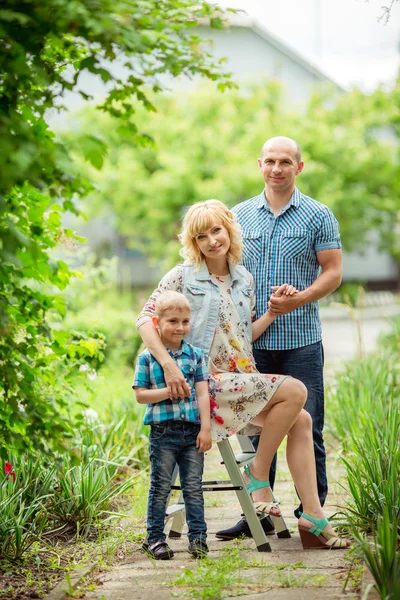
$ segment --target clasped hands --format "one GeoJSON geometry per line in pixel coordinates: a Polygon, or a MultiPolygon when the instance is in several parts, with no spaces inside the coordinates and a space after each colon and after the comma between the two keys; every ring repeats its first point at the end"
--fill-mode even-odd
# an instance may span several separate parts
{"type": "Polygon", "coordinates": [[[268,311],[271,315],[278,316],[291,312],[300,306],[298,298],[298,290],[293,286],[288,284],[284,284],[280,286],[271,286],[273,293],[270,297],[268,304],[268,311]]]}

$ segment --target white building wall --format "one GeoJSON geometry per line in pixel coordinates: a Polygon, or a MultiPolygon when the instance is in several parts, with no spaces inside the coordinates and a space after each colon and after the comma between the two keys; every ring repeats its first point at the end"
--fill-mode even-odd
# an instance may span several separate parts
{"type": "MultiPolygon", "coordinates": [[[[291,104],[295,103],[305,104],[315,87],[321,83],[321,78],[307,70],[302,65],[298,64],[251,29],[244,27],[235,27],[224,30],[216,30],[205,27],[195,31],[200,37],[213,39],[213,52],[217,58],[227,57],[226,70],[233,73],[233,79],[240,83],[257,81],[258,78],[267,79],[278,79],[283,83],[286,93],[286,101],[291,104]]],[[[325,78],[324,84],[330,83],[325,78]]]]}

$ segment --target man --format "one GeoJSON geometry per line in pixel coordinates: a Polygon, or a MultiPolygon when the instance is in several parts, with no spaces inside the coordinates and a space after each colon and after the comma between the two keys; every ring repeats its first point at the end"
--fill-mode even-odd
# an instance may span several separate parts
{"type": "MultiPolygon", "coordinates": [[[[256,312],[258,316],[264,313],[268,307],[270,312],[280,316],[254,344],[253,350],[259,372],[290,375],[301,380],[308,388],[308,398],[305,407],[313,418],[313,434],[319,497],[323,506],[327,493],[326,458],[322,429],[324,425],[323,350],[321,340],[321,328],[317,301],[334,291],[340,285],[342,272],[342,255],[338,223],[330,210],[324,205],[301,193],[295,186],[296,179],[304,168],[299,145],[292,139],[280,136],[267,140],[263,146],[258,164],[265,182],[265,188],[261,194],[234,207],[233,211],[242,228],[244,247],[244,266],[253,274],[257,299],[256,312]],[[277,298],[272,293],[277,285],[285,283],[293,284],[299,291],[296,295],[277,298]]],[[[217,532],[217,537],[230,540],[243,535],[251,536],[249,528],[244,518],[231,528],[217,532]]],[[[273,533],[273,527],[267,518],[262,520],[266,533],[273,533]]],[[[275,478],[275,464],[270,473],[270,482],[275,478]]],[[[300,506],[294,513],[299,516],[300,506]]]]}

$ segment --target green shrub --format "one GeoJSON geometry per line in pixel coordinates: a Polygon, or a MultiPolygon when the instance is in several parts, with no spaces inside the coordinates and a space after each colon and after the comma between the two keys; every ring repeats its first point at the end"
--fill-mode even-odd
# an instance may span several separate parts
{"type": "Polygon", "coordinates": [[[400,596],[400,554],[399,547],[400,519],[400,511],[391,511],[387,507],[382,516],[378,518],[376,531],[373,541],[367,538],[354,529],[353,534],[357,541],[365,562],[374,578],[375,582],[374,586],[377,590],[382,600],[397,600],[400,596]]]}
{"type": "Polygon", "coordinates": [[[66,457],[61,468],[57,473],[56,482],[57,492],[53,497],[49,510],[52,520],[68,526],[73,526],[79,536],[87,537],[93,525],[119,515],[112,510],[115,498],[129,491],[134,486],[134,476],[129,477],[121,482],[117,482],[117,472],[119,465],[99,458],[90,458],[86,461],[71,467],[71,460],[66,457]]]}
{"type": "Polygon", "coordinates": [[[96,412],[91,409],[85,411],[84,423],[79,432],[77,437],[73,442],[73,454],[77,460],[86,463],[93,458],[113,463],[117,468],[127,466],[137,468],[143,468],[147,465],[148,449],[147,427],[143,425],[143,415],[145,407],[136,403],[132,399],[130,403],[122,403],[115,406],[109,406],[106,411],[104,421],[100,420],[96,412]]]}
{"type": "MultiPolygon", "coordinates": [[[[388,333],[384,334],[380,336],[379,341],[381,348],[384,348],[386,352],[394,357],[400,358],[400,317],[392,321],[393,329],[388,333]]],[[[398,360],[398,374],[400,369],[400,360],[398,360]]]]}
{"type": "Polygon", "coordinates": [[[362,306],[364,301],[365,289],[364,290],[365,283],[361,282],[357,283],[345,283],[341,285],[337,292],[339,296],[341,302],[346,304],[350,307],[358,307],[362,306]]]}
{"type": "Polygon", "coordinates": [[[343,372],[338,375],[330,391],[328,403],[332,432],[343,448],[343,460],[346,468],[348,486],[351,496],[346,503],[346,510],[343,515],[352,532],[360,553],[371,571],[375,580],[375,586],[383,600],[394,600],[400,597],[400,556],[399,552],[400,496],[399,468],[400,464],[400,369],[400,321],[393,331],[381,339],[378,353],[347,364],[343,372]]]}
{"type": "Polygon", "coordinates": [[[388,404],[394,403],[397,407],[400,394],[400,381],[398,367],[398,357],[390,352],[367,356],[361,360],[356,360],[347,364],[343,371],[337,374],[334,382],[327,391],[328,422],[327,427],[332,435],[342,444],[345,453],[351,445],[353,440],[359,436],[365,426],[370,422],[374,423],[379,427],[386,422],[388,404]]]}
{"type": "Polygon", "coordinates": [[[360,422],[360,433],[353,439],[349,453],[343,460],[346,466],[348,485],[352,498],[347,503],[352,521],[361,529],[368,531],[374,531],[379,520],[387,509],[392,514],[399,510],[400,496],[399,471],[400,459],[400,445],[399,441],[400,421],[400,402],[398,398],[388,398],[382,419],[380,421],[371,415],[369,421],[365,419],[360,422]]]}
{"type": "Polygon", "coordinates": [[[108,410],[108,419],[104,424],[93,410],[87,410],[83,413],[81,426],[77,429],[63,455],[44,455],[39,458],[20,455],[11,456],[7,468],[8,473],[2,468],[3,474],[0,478],[0,557],[12,561],[23,558],[33,544],[51,532],[70,529],[82,537],[86,537],[93,531],[93,527],[118,517],[116,499],[131,491],[136,482],[136,477],[144,471],[138,471],[148,464],[148,440],[142,421],[143,407],[131,400],[132,406],[122,405],[115,409],[111,406],[108,410]]]}
{"type": "MultiPolygon", "coordinates": [[[[79,267],[83,277],[73,281],[63,293],[62,297],[68,310],[62,322],[64,327],[88,332],[95,331],[100,332],[106,340],[105,359],[106,364],[125,366],[132,366],[139,348],[142,342],[140,336],[135,327],[136,316],[133,308],[137,302],[135,293],[128,293],[120,294],[116,291],[117,265],[117,259],[103,259],[99,260],[91,253],[79,267]]],[[[84,253],[77,256],[83,261],[84,253]]]]}
{"type": "Polygon", "coordinates": [[[48,517],[47,504],[53,493],[53,480],[55,468],[48,469],[37,459],[24,459],[20,457],[14,457],[11,464],[13,468],[12,472],[2,477],[0,484],[0,557],[13,561],[21,558],[38,539],[48,524],[48,517]]]}

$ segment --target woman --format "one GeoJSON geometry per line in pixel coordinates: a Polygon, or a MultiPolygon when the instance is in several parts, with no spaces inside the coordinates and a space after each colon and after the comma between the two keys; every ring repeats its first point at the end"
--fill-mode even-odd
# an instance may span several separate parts
{"type": "MultiPolygon", "coordinates": [[[[154,303],[159,293],[166,290],[179,291],[187,297],[191,306],[191,331],[186,339],[190,343],[201,348],[208,359],[213,439],[223,439],[239,431],[249,422],[262,428],[258,449],[250,469],[245,469],[244,479],[258,511],[278,516],[281,512],[273,502],[268,480],[272,458],[287,434],[287,462],[304,509],[299,521],[299,530],[304,548],[347,548],[350,543],[337,537],[324,515],[318,497],[312,436],[311,417],[303,408],[307,395],[306,387],[298,380],[283,375],[267,375],[258,373],[251,353],[251,342],[258,338],[275,318],[267,312],[253,323],[255,301],[252,277],[239,263],[242,251],[240,232],[233,215],[222,203],[215,199],[194,204],[186,213],[180,238],[183,246],[181,254],[187,260],[167,273],[149,299],[138,319],[137,326],[145,345],[163,368],[166,382],[171,391],[171,399],[187,395],[186,382],[163,345],[151,320],[154,313],[154,303]]],[[[283,285],[276,293],[292,294],[296,292],[291,286],[283,285]]]]}

